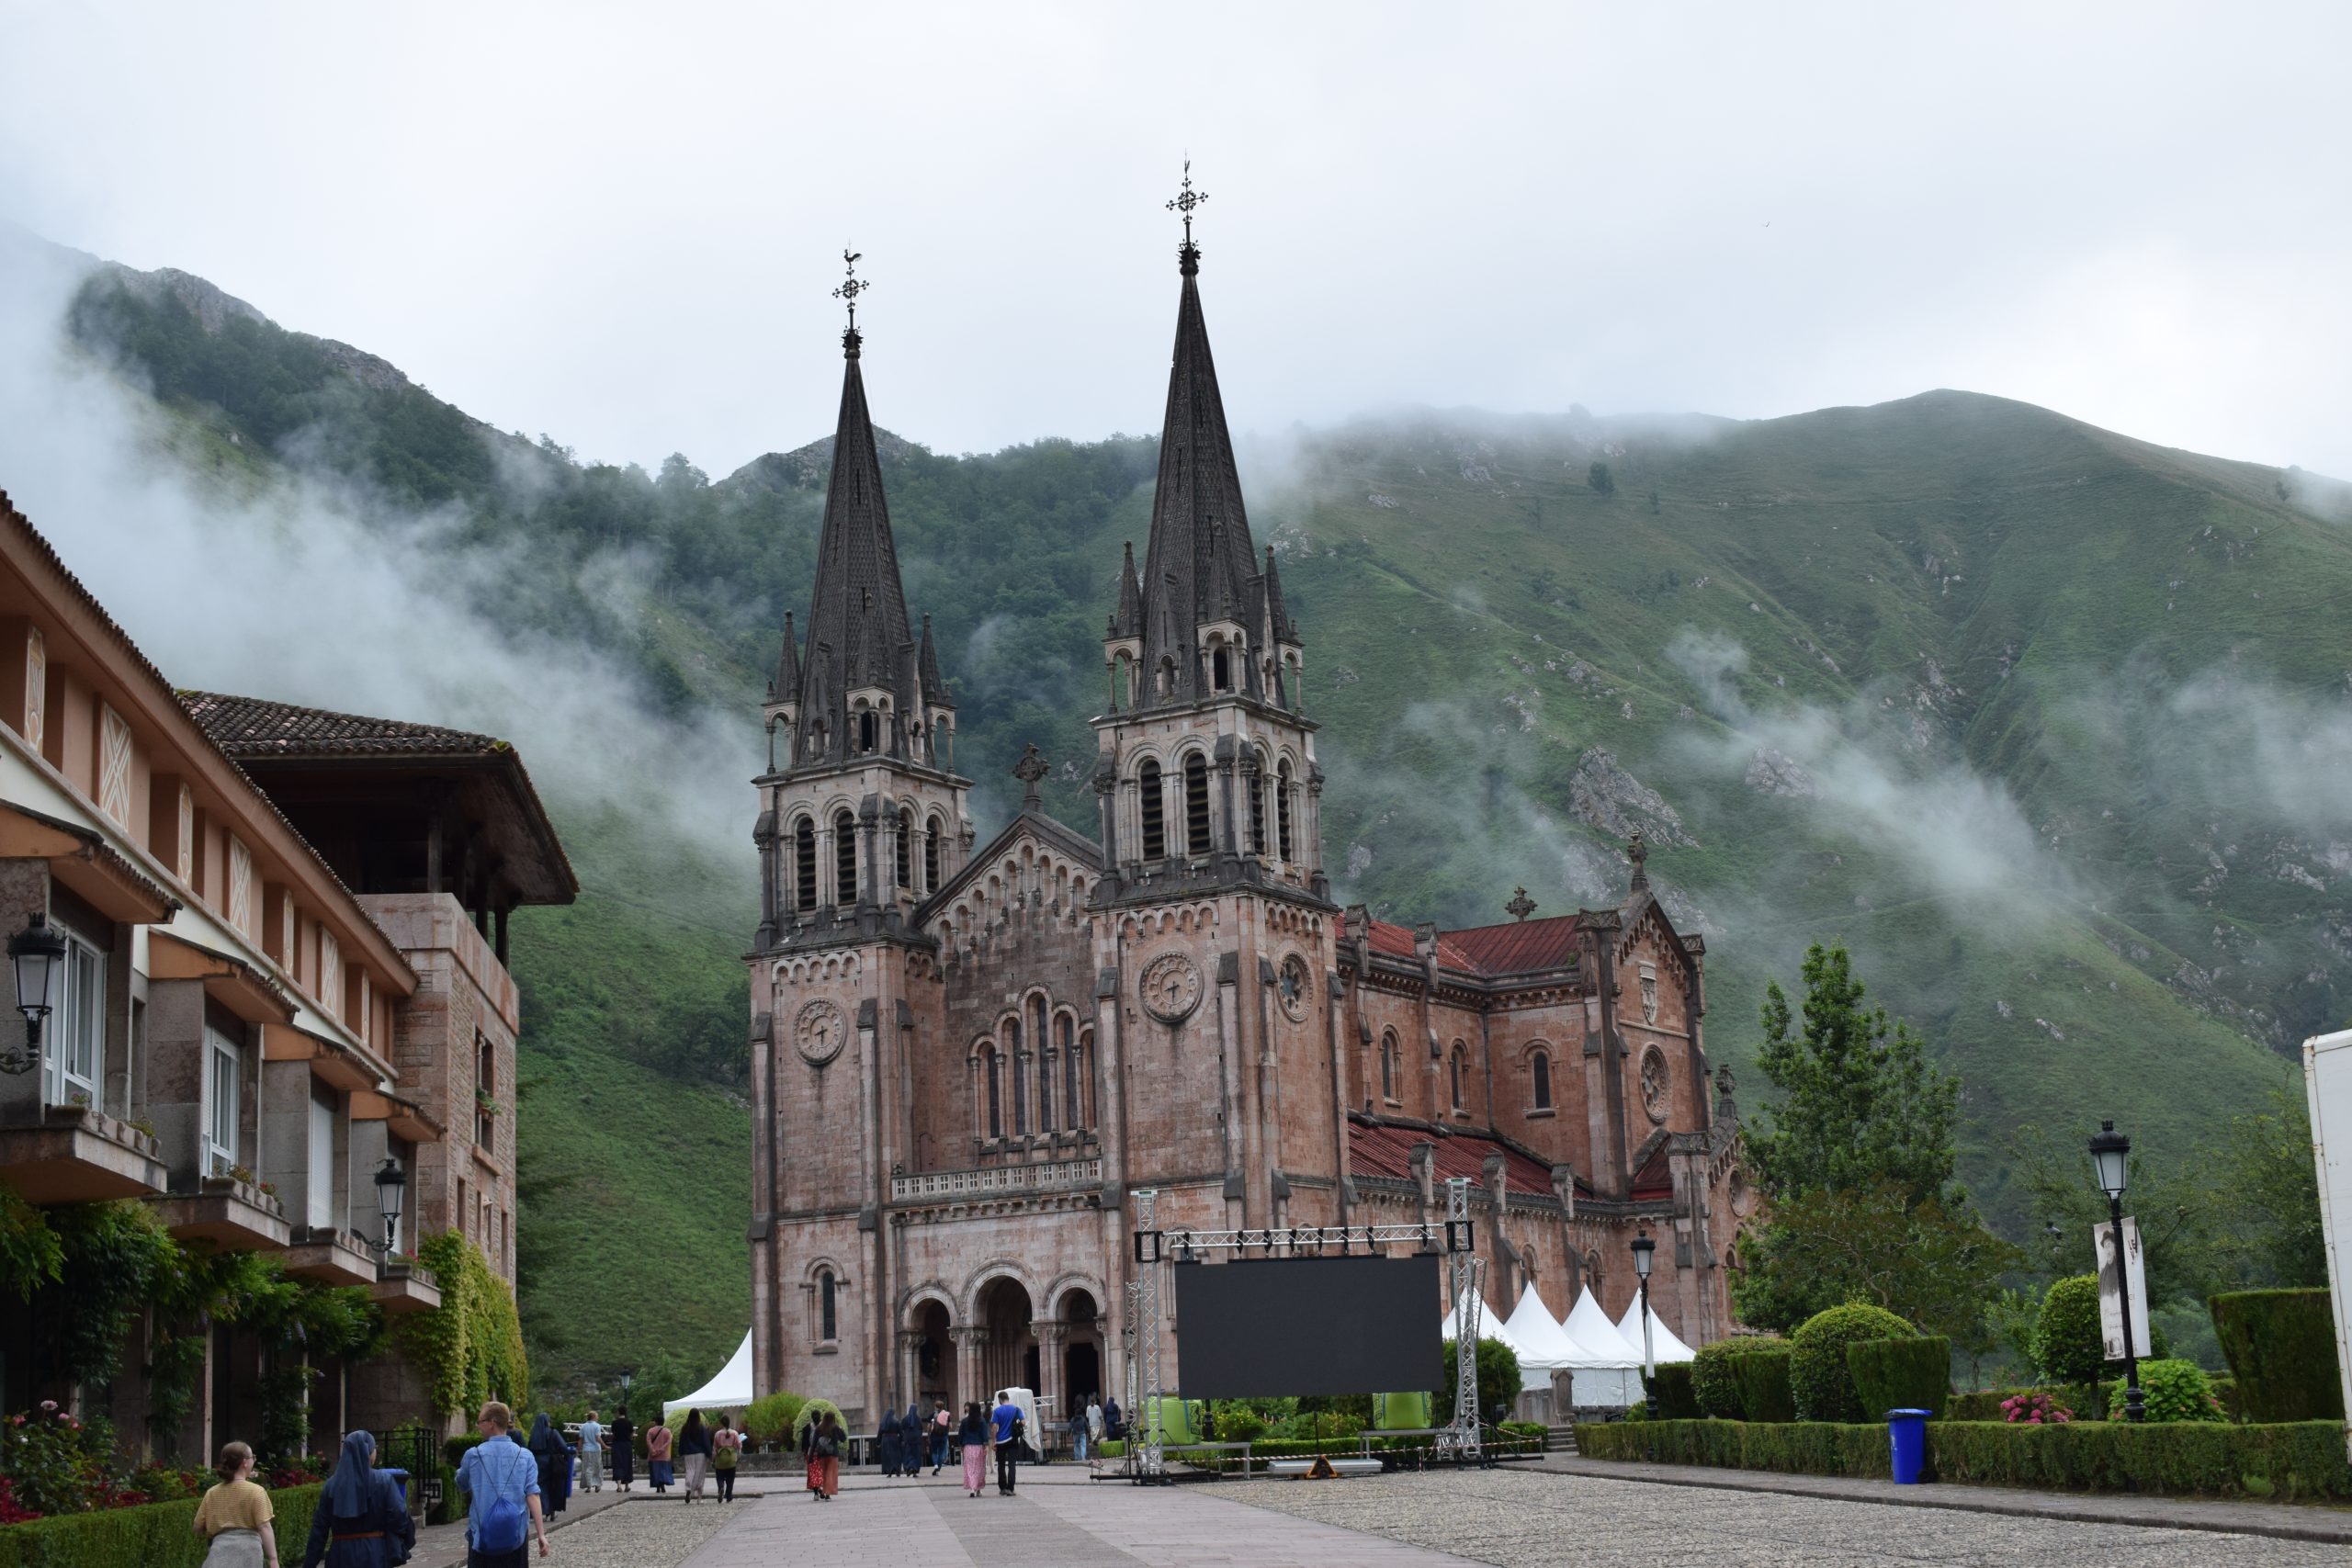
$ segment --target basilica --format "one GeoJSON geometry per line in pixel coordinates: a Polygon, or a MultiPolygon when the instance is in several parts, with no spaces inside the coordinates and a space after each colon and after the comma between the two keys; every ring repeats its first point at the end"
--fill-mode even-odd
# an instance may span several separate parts
{"type": "MultiPolygon", "coordinates": [[[[790,619],[764,712],[771,762],[757,783],[763,913],[752,952],[754,1376],[757,1387],[831,1398],[856,1427],[913,1400],[983,1398],[1006,1384],[1035,1388],[1054,1414],[1096,1392],[1126,1395],[1124,1331],[1136,1192],[1152,1190],[1159,1228],[1398,1224],[1443,1217],[1449,1179],[1468,1179],[1489,1299],[1506,1312],[1531,1281],[1556,1318],[1589,1286],[1616,1318],[1635,1290],[1628,1243],[1642,1230],[1657,1239],[1651,1298],[1661,1319],[1693,1346],[1730,1331],[1726,1276],[1747,1207],[1727,1073],[1711,1072],[1702,1043],[1704,943],[1675,929],[1647,886],[1637,840],[1623,906],[1538,919],[1522,890],[1501,924],[1455,931],[1389,923],[1334,902],[1318,829],[1322,792],[1302,628],[1287,609],[1274,557],[1253,540],[1211,355],[1187,209],[1173,354],[1147,550],[1122,562],[1103,641],[1111,700],[1095,728],[1094,819],[1068,825],[1043,811],[1035,749],[1022,760],[1023,809],[981,843],[954,759],[956,703],[931,630],[904,603],[853,314],[818,563],[805,631],[790,619]]],[[[1162,1351],[1181,1387],[1180,1325],[1162,1351]]]]}

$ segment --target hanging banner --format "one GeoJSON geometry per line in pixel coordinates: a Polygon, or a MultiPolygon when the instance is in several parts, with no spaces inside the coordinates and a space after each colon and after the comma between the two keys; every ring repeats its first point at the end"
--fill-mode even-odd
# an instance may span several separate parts
{"type": "Polygon", "coordinates": [[[2123,1291],[2128,1287],[2132,1345],[2130,1354],[2144,1359],[2153,1357],[2144,1273],[2143,1253],[2135,1216],[2122,1218],[2123,1255],[2120,1269],[2112,1223],[2101,1223],[2093,1227],[2099,1293],[2101,1328],[2106,1359],[2113,1361],[2126,1358],[2123,1331],[2123,1291]]]}

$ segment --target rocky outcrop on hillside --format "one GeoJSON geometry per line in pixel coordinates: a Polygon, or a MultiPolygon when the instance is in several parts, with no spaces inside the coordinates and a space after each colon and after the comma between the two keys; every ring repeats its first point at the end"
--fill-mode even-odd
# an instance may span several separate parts
{"type": "Polygon", "coordinates": [[[1656,791],[1645,785],[1620,764],[1612,753],[1598,747],[1583,753],[1568,782],[1571,807],[1578,819],[1616,840],[1628,840],[1638,830],[1652,845],[1696,847],[1698,840],[1689,833],[1679,813],[1656,791]]]}
{"type": "MultiPolygon", "coordinates": [[[[749,461],[719,482],[719,487],[756,491],[820,489],[827,483],[831,469],[833,437],[829,435],[787,453],[768,453],[749,461]]],[[[916,455],[928,455],[928,448],[876,426],[874,432],[878,457],[887,468],[916,455]]]]}

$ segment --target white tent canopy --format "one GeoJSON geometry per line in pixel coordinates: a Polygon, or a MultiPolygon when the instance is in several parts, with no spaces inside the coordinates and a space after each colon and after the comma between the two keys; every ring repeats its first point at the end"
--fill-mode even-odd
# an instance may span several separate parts
{"type": "Polygon", "coordinates": [[[665,1401],[662,1411],[665,1422],[681,1411],[696,1408],[707,1416],[715,1412],[737,1413],[753,1401],[752,1337],[748,1329],[740,1348],[718,1372],[701,1388],[677,1399],[665,1401]]]}
{"type": "Polygon", "coordinates": [[[1587,1359],[1573,1364],[1575,1404],[1587,1406],[1624,1406],[1642,1399],[1641,1358],[1638,1345],[1629,1345],[1587,1285],[1564,1325],[1566,1336],[1579,1347],[1587,1359]]]}
{"type": "MultiPolygon", "coordinates": [[[[1509,1345],[1524,1360],[1523,1348],[1509,1330],[1502,1315],[1481,1295],[1478,1303],[1479,1337],[1498,1339],[1509,1345]]],[[[1458,1337],[1455,1308],[1450,1303],[1442,1319],[1441,1338],[1450,1339],[1458,1337]]]]}
{"type": "Polygon", "coordinates": [[[1532,1281],[1525,1285],[1507,1325],[1514,1339],[1525,1348],[1521,1358],[1522,1369],[1547,1371],[1577,1367],[1585,1359],[1586,1352],[1550,1314],[1532,1281]]]}
{"type": "MultiPolygon", "coordinates": [[[[1651,1339],[1650,1350],[1657,1364],[1688,1362],[1694,1359],[1694,1351],[1668,1328],[1652,1307],[1648,1314],[1651,1339]]],[[[1639,1294],[1617,1324],[1620,1334],[1638,1355],[1642,1348],[1642,1328],[1639,1294]]]]}

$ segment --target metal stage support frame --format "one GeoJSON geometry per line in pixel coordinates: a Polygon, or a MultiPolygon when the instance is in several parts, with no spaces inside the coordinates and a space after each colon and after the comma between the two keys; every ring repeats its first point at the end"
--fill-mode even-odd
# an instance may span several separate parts
{"type": "MultiPolygon", "coordinates": [[[[1138,1484],[1167,1482],[1162,1411],[1162,1270],[1170,1261],[1196,1259],[1206,1254],[1317,1256],[1382,1251],[1390,1246],[1410,1243],[1434,1250],[1442,1239],[1438,1227],[1426,1224],[1160,1231],[1154,1226],[1157,1190],[1134,1190],[1136,1227],[1132,1235],[1136,1272],[1127,1288],[1125,1379],[1132,1434],[1125,1470],[1138,1484]]],[[[1476,1351],[1485,1259],[1476,1256],[1467,1178],[1447,1179],[1447,1214],[1442,1238],[1450,1260],[1449,1285],[1457,1329],[1455,1417],[1436,1441],[1437,1449],[1460,1460],[1481,1457],[1476,1391],[1476,1351]]]]}

